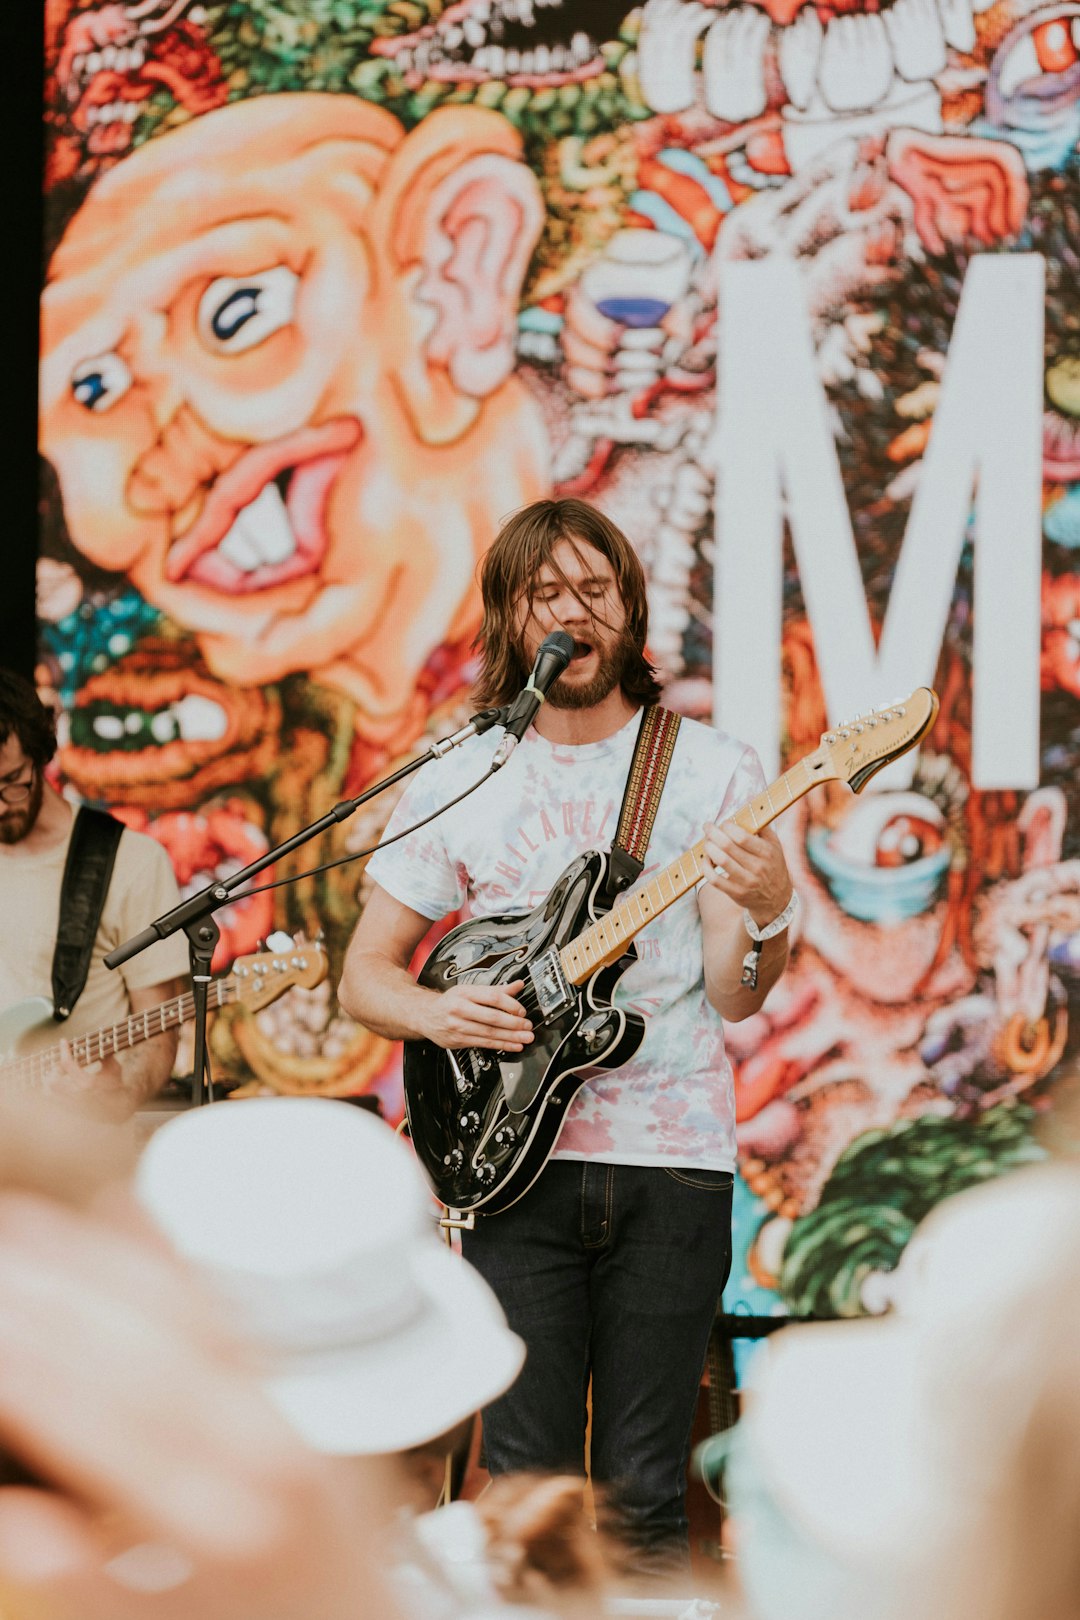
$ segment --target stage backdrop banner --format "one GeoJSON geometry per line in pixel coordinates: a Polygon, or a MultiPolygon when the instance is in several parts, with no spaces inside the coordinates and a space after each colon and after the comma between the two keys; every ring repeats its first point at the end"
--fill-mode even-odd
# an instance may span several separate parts
{"type": "MultiPolygon", "coordinates": [[[[727,1308],[753,1315],[855,1314],[887,1303],[890,1273],[915,1224],[943,1196],[1035,1157],[1061,1094],[1080,1003],[1080,869],[1075,821],[1080,708],[1080,4],[998,0],[651,1],[631,9],[612,0],[47,0],[47,272],[42,305],[40,679],[63,707],[59,780],[164,844],[185,892],[241,865],[456,726],[467,715],[479,605],[474,568],[505,514],[543,494],[594,500],[633,537],[650,580],[651,643],[671,706],[752,740],[771,776],[812,748],[828,724],[935,684],[942,712],[930,739],[857,799],[838,784],[801,799],[779,823],[802,903],[789,972],[761,1015],[729,1030],[741,1124],[736,1257],[727,1308]]],[[[293,992],[257,1017],[218,1017],[213,1050],[218,1073],[257,1088],[319,1094],[378,1093],[390,1118],[400,1115],[400,1054],[339,1011],[333,987],[365,883],[349,865],[225,910],[219,966],[278,928],[324,933],[334,966],[318,993],[293,992]]],[[[393,804],[391,794],[274,872],[281,878],[374,841],[393,804]]]]}

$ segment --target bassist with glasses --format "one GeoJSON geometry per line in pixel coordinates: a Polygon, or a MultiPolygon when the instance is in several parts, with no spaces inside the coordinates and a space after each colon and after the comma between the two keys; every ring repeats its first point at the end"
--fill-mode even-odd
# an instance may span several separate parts
{"type": "Polygon", "coordinates": [[[0,893],[3,897],[4,927],[0,950],[0,1065],[18,1053],[55,1048],[55,1060],[41,1065],[46,1088],[94,1119],[121,1124],[162,1087],[172,1074],[177,1045],[176,1028],[165,1029],[128,1051],[107,1050],[101,1042],[84,1063],[76,1062],[69,1043],[138,1014],[146,1019],[179,990],[187,969],[187,945],[181,933],[157,944],[114,973],[105,968],[102,957],[156,915],[180,901],[168,854],[154,839],[115,824],[98,812],[89,836],[85,821],[47,779],[45,771],[56,750],[55,719],[29,682],[14,672],[0,669],[0,893]],[[71,887],[75,871],[88,862],[101,863],[101,896],[71,887]],[[66,926],[61,928],[61,895],[76,894],[66,913],[66,926]],[[64,958],[58,957],[58,931],[71,938],[64,958]],[[58,984],[70,991],[66,1008],[53,994],[58,984]],[[103,828],[108,850],[94,843],[103,828]]]}

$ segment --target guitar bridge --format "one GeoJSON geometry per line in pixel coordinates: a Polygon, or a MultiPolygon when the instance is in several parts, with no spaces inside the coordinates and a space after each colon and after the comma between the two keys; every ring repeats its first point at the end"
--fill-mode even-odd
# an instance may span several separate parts
{"type": "Polygon", "coordinates": [[[539,956],[529,967],[529,974],[541,1013],[546,1019],[562,1011],[572,1003],[574,993],[563,972],[557,949],[552,949],[539,956]]]}

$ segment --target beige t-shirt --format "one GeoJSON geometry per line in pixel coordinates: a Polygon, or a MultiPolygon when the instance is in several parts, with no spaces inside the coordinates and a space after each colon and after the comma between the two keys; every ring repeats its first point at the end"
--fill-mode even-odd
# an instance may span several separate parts
{"type": "MultiPolygon", "coordinates": [[[[151,837],[125,829],[119,844],[106,901],[95,939],[87,983],[70,1017],[60,1025],[50,1019],[42,1034],[47,1044],[89,1033],[126,1019],[130,1011],[128,990],[155,986],[185,975],[188,969],[187,937],[180,932],[144,951],[113,972],[104,966],[103,956],[179,901],[178,889],[166,850],[151,837]]],[[[51,975],[67,840],[54,849],[34,856],[16,845],[0,847],[0,1013],[31,996],[51,997],[51,975]]]]}

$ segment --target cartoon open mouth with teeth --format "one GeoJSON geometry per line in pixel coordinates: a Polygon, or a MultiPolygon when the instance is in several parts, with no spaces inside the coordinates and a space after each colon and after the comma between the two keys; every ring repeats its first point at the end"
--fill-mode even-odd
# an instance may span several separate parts
{"type": "Polygon", "coordinates": [[[628,7],[621,0],[476,0],[459,0],[413,33],[374,41],[371,53],[392,58],[396,67],[419,83],[426,78],[464,83],[500,79],[512,85],[539,88],[583,81],[605,70],[604,43],[617,37],[628,7]]]}
{"type": "Polygon", "coordinates": [[[120,156],[132,146],[133,125],[157,88],[164,87],[191,113],[201,113],[224,102],[227,94],[219,63],[205,38],[205,9],[189,0],[137,0],[129,6],[112,1],[74,14],[65,26],[57,54],[56,83],[65,129],[95,158],[120,156]]]}
{"type": "Polygon", "coordinates": [[[58,472],[71,539],[97,565],[126,573],[145,597],[197,637],[211,674],[247,686],[306,670],[355,699],[358,727],[373,738],[394,739],[415,705],[417,677],[437,647],[467,643],[479,622],[473,567],[505,512],[546,492],[548,449],[539,412],[512,373],[517,296],[543,218],[539,190],[507,122],[481,108],[442,109],[407,137],[390,113],[350,97],[306,95],[260,98],[219,110],[144,146],[98,181],[66,233],[53,262],[43,303],[42,446],[58,472]]]}
{"type": "Polygon", "coordinates": [[[936,81],[948,65],[950,51],[969,54],[976,44],[974,14],[985,11],[993,0],[893,0],[892,5],[836,3],[832,0],[752,0],[720,6],[689,0],[646,0],[638,51],[638,74],[645,103],[658,113],[678,113],[694,105],[700,93],[707,111],[720,120],[742,125],[779,112],[787,166],[795,173],[840,138],[877,134],[895,126],[935,134],[942,130],[942,97],[936,81]]]}

